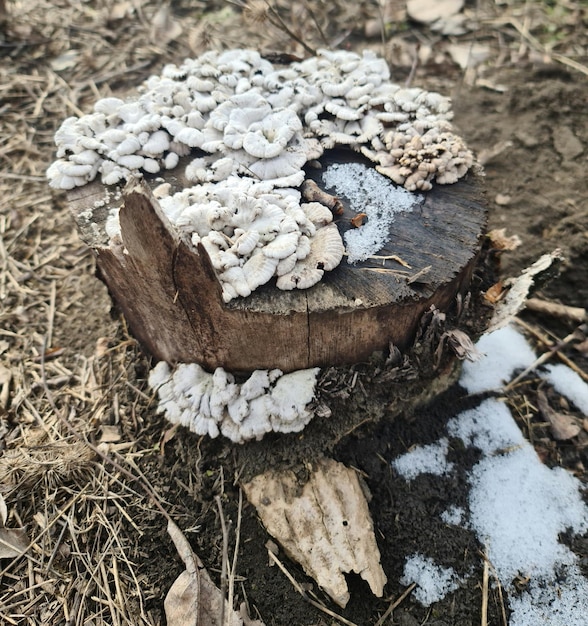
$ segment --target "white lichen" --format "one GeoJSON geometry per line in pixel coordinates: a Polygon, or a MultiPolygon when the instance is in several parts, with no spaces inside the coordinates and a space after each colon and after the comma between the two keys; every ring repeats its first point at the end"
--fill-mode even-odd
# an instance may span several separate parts
{"type": "Polygon", "coordinates": [[[287,433],[301,431],[314,416],[309,406],[314,398],[319,367],[283,374],[281,370],[255,370],[244,383],[236,383],[233,375],[218,367],[213,373],[206,372],[198,363],[180,364],[173,369],[162,360],[150,371],[148,384],[159,395],[158,412],[163,413],[170,422],[180,424],[201,435],[207,435],[213,438],[221,434],[238,443],[261,438],[270,431],[287,433]]]}

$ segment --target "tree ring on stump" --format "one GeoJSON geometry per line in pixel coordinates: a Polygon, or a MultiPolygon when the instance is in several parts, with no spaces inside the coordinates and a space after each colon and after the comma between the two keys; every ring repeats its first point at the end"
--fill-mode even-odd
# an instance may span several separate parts
{"type": "MultiPolygon", "coordinates": [[[[134,335],[154,358],[172,363],[198,363],[210,371],[218,367],[235,372],[278,368],[285,372],[314,367],[337,366],[365,361],[373,352],[386,350],[391,343],[404,351],[410,347],[423,314],[433,306],[446,312],[457,295],[467,292],[479,253],[487,217],[478,177],[471,173],[453,185],[435,185],[432,190],[418,193],[424,198],[412,211],[398,212],[389,227],[388,243],[371,258],[350,265],[345,259],[312,288],[280,291],[273,280],[247,297],[224,303],[216,274],[202,245],[195,246],[183,239],[169,222],[150,191],[162,182],[161,174],[129,183],[126,189],[106,190],[98,181],[68,192],[68,202],[83,240],[94,250],[100,275],[123,312],[134,335]],[[121,242],[106,238],[104,226],[109,210],[120,206],[121,242]],[[398,262],[401,258],[411,269],[398,262]]],[[[327,152],[321,160],[321,168],[307,168],[307,176],[325,190],[321,172],[331,163],[368,163],[359,154],[341,149],[327,152]]],[[[185,160],[163,177],[171,185],[171,194],[191,185],[183,178],[185,160]]],[[[346,196],[335,191],[343,205],[343,213],[334,217],[341,233],[348,229],[355,215],[346,196]]],[[[388,186],[391,180],[379,174],[388,186]]]]}

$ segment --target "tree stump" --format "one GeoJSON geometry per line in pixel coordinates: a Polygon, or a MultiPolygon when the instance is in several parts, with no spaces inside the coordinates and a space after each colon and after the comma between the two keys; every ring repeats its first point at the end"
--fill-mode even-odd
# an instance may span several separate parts
{"type": "MultiPolygon", "coordinates": [[[[454,185],[437,186],[423,194],[424,200],[411,212],[399,212],[391,224],[387,245],[371,258],[351,265],[344,261],[309,290],[280,291],[270,283],[256,290],[251,296],[224,303],[214,269],[202,244],[195,247],[171,226],[150,191],[163,180],[154,176],[129,183],[125,190],[108,191],[98,181],[69,192],[68,201],[83,239],[94,251],[100,276],[127,318],[133,333],[150,354],[171,364],[197,362],[209,371],[219,367],[235,372],[277,368],[286,371],[364,362],[375,351],[387,350],[391,343],[403,351],[410,347],[423,314],[432,307],[445,312],[457,296],[467,291],[480,249],[486,214],[476,175],[470,174],[454,185]],[[109,210],[120,205],[121,241],[108,241],[103,228],[109,210]]],[[[351,221],[356,215],[345,196],[335,191],[344,208],[335,220],[341,233],[353,227],[351,221]]],[[[363,161],[357,154],[338,150],[324,156],[323,166],[333,162],[363,161]]],[[[182,164],[164,177],[174,192],[185,187],[182,164]]],[[[307,169],[307,176],[324,189],[320,169],[307,169]]]]}

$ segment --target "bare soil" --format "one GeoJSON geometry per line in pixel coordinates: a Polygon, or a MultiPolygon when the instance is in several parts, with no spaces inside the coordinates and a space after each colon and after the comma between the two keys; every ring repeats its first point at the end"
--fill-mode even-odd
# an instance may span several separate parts
{"type": "MultiPolygon", "coordinates": [[[[244,45],[301,54],[305,51],[280,29],[244,21],[240,10],[229,4],[172,2],[168,22],[155,17],[159,2],[47,2],[0,4],[0,160],[0,259],[0,492],[8,506],[7,528],[24,527],[31,545],[23,557],[0,560],[0,622],[10,624],[164,624],[163,598],[183,567],[166,532],[166,522],[140,486],[148,483],[218,584],[223,549],[216,495],[220,498],[234,544],[238,507],[238,481],[254,470],[254,462],[269,445],[288,464],[290,449],[313,445],[311,431],[238,447],[173,428],[156,411],[145,380],[151,363],[130,335],[103,285],[94,276],[93,258],[77,236],[62,195],[49,191],[43,173],[53,156],[52,135],[65,116],[87,110],[97,97],[129,92],[152,71],[212,46],[244,45]],[[87,440],[114,461],[107,463],[84,445],[87,440]],[[173,22],[183,27],[174,37],[173,22]]],[[[520,2],[465,4],[469,27],[463,35],[444,36],[407,20],[401,2],[390,2],[385,49],[396,79],[453,95],[456,126],[483,161],[491,228],[504,228],[522,239],[520,248],[502,257],[504,276],[514,275],[544,253],[561,247],[565,258],[561,273],[539,295],[579,308],[588,305],[588,208],[585,178],[588,143],[587,10],[582,3],[520,2]],[[483,45],[487,58],[460,68],[449,53],[451,44],[483,45]]],[[[354,426],[332,448],[334,458],[358,469],[372,495],[370,508],[388,582],[383,599],[375,599],[359,576],[348,577],[352,600],[340,615],[358,625],[374,624],[404,588],[399,584],[405,557],[419,551],[468,578],[456,592],[427,609],[407,597],[384,624],[451,626],[479,624],[482,595],[480,546],[470,532],[440,523],[439,514],[448,500],[466,505],[465,471],[477,461],[472,452],[452,444],[451,456],[464,473],[454,480],[423,476],[408,484],[394,475],[389,461],[415,444],[436,441],[447,420],[472,402],[454,385],[426,407],[387,419],[367,398],[343,409],[354,426]]],[[[236,596],[269,626],[333,624],[337,622],[306,602],[278,568],[267,565],[267,536],[251,505],[243,504],[236,596]]],[[[554,442],[534,404],[538,383],[531,377],[507,399],[546,464],[564,466],[586,481],[588,432],[566,442],[554,442]]],[[[367,37],[366,27],[379,19],[375,3],[335,3],[328,10],[320,2],[315,9],[329,41],[352,49],[383,48],[378,38],[367,37]]],[[[556,342],[575,330],[578,322],[526,313],[521,318],[533,331],[539,352],[548,348],[536,338],[541,334],[556,342]]],[[[312,46],[320,44],[305,3],[284,3],[282,16],[312,46]]],[[[582,373],[588,373],[585,335],[561,350],[582,373]]],[[[331,609],[337,610],[294,563],[279,555],[292,575],[331,609]]],[[[490,590],[488,624],[503,624],[504,601],[495,587],[490,590]]],[[[576,539],[571,546],[588,563],[587,542],[576,539]]]]}

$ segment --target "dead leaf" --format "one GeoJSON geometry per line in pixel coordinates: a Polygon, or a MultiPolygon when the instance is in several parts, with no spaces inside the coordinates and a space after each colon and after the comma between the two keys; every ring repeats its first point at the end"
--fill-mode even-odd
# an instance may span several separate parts
{"type": "Polygon", "coordinates": [[[12,378],[12,370],[3,365],[0,365],[0,408],[6,409],[8,405],[10,389],[10,385],[12,378]]]}
{"type": "Polygon", "coordinates": [[[581,426],[573,416],[555,411],[550,405],[545,395],[542,391],[538,391],[537,398],[538,407],[543,417],[549,422],[551,431],[554,439],[562,441],[570,439],[578,435],[582,428],[581,426]]]}
{"type": "Polygon", "coordinates": [[[120,441],[122,436],[118,425],[101,425],[101,432],[99,440],[99,443],[116,443],[120,441]]]}
{"type": "MultiPolygon", "coordinates": [[[[164,601],[164,607],[168,626],[235,626],[247,626],[241,616],[229,606],[226,600],[221,597],[221,592],[214,584],[199,558],[192,550],[185,536],[173,521],[169,520],[167,530],[177,550],[185,565],[186,569],[173,583],[164,601]],[[224,602],[225,624],[221,624],[221,614],[222,602],[224,602]]],[[[265,626],[260,622],[248,622],[254,626],[265,626]]]]}
{"type": "Polygon", "coordinates": [[[350,220],[352,227],[357,228],[361,227],[363,224],[366,217],[367,219],[367,214],[362,212],[363,213],[359,213],[350,220]]]}
{"type": "Polygon", "coordinates": [[[29,542],[26,532],[24,528],[12,529],[4,528],[0,528],[0,559],[9,558],[14,558],[20,556],[26,552],[29,542]]]}
{"type": "Polygon", "coordinates": [[[348,602],[350,595],[343,573],[356,572],[367,582],[375,596],[382,597],[386,577],[380,564],[380,555],[375,539],[372,521],[365,496],[355,471],[331,459],[326,459],[316,464],[307,483],[302,487],[292,471],[268,471],[255,477],[242,486],[248,498],[256,508],[267,531],[282,547],[288,556],[300,564],[305,570],[339,606],[344,607],[348,602]]]}
{"type": "Polygon", "coordinates": [[[490,241],[492,249],[497,250],[501,250],[512,251],[519,247],[523,243],[518,235],[507,236],[505,227],[500,229],[494,229],[488,232],[486,236],[490,241]]]}
{"type": "Polygon", "coordinates": [[[472,44],[466,43],[464,44],[452,44],[448,46],[447,50],[452,59],[461,69],[474,68],[481,64],[490,56],[491,52],[490,46],[482,44],[472,44]]]}
{"type": "Polygon", "coordinates": [[[463,8],[464,0],[408,0],[406,4],[406,9],[410,18],[421,23],[430,24],[441,19],[445,19],[458,13],[463,8]]]}
{"type": "Polygon", "coordinates": [[[505,289],[501,280],[493,285],[485,292],[483,296],[485,301],[491,304],[495,304],[502,298],[505,293],[505,289]]]}
{"type": "Polygon", "coordinates": [[[5,526],[8,516],[8,511],[6,503],[1,493],[0,494],[0,524],[3,528],[5,526]]]}
{"type": "Polygon", "coordinates": [[[446,341],[448,345],[460,360],[466,359],[469,361],[474,362],[480,359],[482,355],[476,347],[469,336],[464,332],[458,329],[454,329],[445,332],[441,337],[441,342],[446,341]]]}
{"type": "Polygon", "coordinates": [[[156,13],[153,17],[150,38],[153,43],[159,46],[163,47],[180,36],[183,30],[179,22],[173,18],[172,12],[169,5],[163,5],[156,13]]]}

